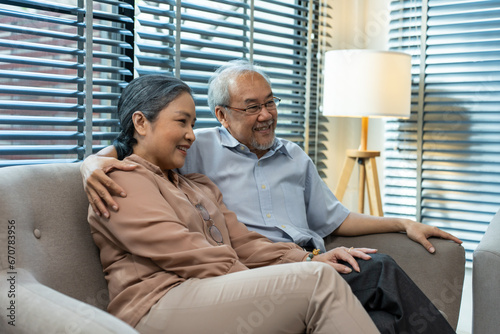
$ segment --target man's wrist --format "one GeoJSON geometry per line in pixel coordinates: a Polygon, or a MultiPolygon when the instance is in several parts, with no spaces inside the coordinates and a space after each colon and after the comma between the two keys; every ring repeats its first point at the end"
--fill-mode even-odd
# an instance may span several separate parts
{"type": "Polygon", "coordinates": [[[413,223],[411,220],[402,218],[397,218],[397,222],[398,230],[401,232],[407,232],[408,229],[411,223],[412,224],[413,223]]]}

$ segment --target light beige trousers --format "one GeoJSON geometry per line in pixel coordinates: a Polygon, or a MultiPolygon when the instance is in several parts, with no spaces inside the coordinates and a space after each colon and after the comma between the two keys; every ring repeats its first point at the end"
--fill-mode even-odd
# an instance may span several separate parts
{"type": "Polygon", "coordinates": [[[344,333],[348,334],[367,333],[379,333],[376,327],[343,278],[329,265],[316,262],[302,262],[264,267],[212,278],[198,279],[191,279],[172,289],[152,307],[150,311],[135,328],[141,333],[226,334],[230,334],[328,333],[344,333]]]}

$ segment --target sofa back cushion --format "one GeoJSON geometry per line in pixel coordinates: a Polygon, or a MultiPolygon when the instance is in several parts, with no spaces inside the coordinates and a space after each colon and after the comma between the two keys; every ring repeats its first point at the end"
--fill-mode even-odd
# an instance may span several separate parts
{"type": "MultiPolygon", "coordinates": [[[[40,283],[72,297],[105,310],[108,303],[108,292],[99,258],[98,250],[93,242],[87,220],[88,201],[83,189],[82,181],[79,171],[79,163],[64,163],[62,164],[32,165],[0,168],[0,243],[2,247],[0,260],[1,270],[8,269],[7,244],[9,227],[15,230],[15,244],[11,245],[14,238],[10,238],[11,246],[15,247],[15,268],[23,268],[29,271],[40,283]]],[[[11,255],[14,248],[10,248],[11,255]]]]}

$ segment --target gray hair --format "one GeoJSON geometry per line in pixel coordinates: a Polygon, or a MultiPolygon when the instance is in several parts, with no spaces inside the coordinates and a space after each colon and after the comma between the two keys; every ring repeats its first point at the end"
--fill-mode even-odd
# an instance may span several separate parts
{"type": "Polygon", "coordinates": [[[245,59],[239,59],[230,61],[216,70],[209,80],[208,95],[208,104],[211,112],[215,117],[215,106],[226,106],[230,104],[229,86],[231,82],[231,80],[237,76],[247,72],[255,72],[263,76],[271,87],[271,82],[268,76],[261,68],[245,59]]]}
{"type": "Polygon", "coordinates": [[[120,160],[133,153],[133,146],[138,143],[134,137],[135,129],[133,122],[133,114],[137,111],[141,111],[150,122],[155,122],[160,112],[184,92],[192,94],[189,86],[179,79],[165,75],[157,74],[152,74],[139,77],[131,81],[123,91],[118,101],[117,110],[120,122],[120,132],[113,143],[120,160]]]}

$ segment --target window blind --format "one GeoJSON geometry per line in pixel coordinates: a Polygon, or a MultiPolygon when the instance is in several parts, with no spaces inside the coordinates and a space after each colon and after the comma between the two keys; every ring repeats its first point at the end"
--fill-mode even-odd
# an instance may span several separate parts
{"type": "Polygon", "coordinates": [[[421,220],[417,213],[419,209],[417,196],[419,184],[418,179],[418,137],[419,97],[420,66],[421,24],[421,1],[391,1],[391,16],[389,36],[389,49],[409,53],[412,57],[412,96],[411,115],[409,119],[403,120],[388,119],[386,123],[386,133],[384,154],[386,158],[385,164],[384,197],[384,212],[386,216],[397,216],[417,220],[421,220]]]}
{"type": "Polygon", "coordinates": [[[311,61],[310,90],[309,94],[310,98],[309,135],[305,145],[308,145],[308,153],[314,162],[321,177],[326,178],[328,166],[326,165],[327,157],[325,153],[328,150],[325,143],[328,139],[324,134],[328,131],[327,128],[328,121],[327,117],[323,116],[320,107],[322,104],[322,99],[324,72],[324,61],[322,56],[327,50],[331,50],[334,47],[332,41],[334,32],[331,24],[332,20],[332,13],[333,9],[329,0],[323,0],[312,3],[313,9],[313,23],[310,30],[311,44],[311,61]]]}
{"type": "Polygon", "coordinates": [[[137,70],[140,75],[158,71],[178,76],[194,89],[197,112],[197,127],[208,127],[220,125],[207,107],[207,82],[213,71],[229,60],[244,58],[252,60],[263,68],[270,77],[275,95],[282,99],[279,109],[277,135],[303,145],[304,133],[308,130],[305,125],[305,88],[306,84],[308,0],[298,3],[294,0],[270,1],[260,1],[238,0],[192,2],[160,1],[139,2],[137,54],[138,63],[137,70]],[[176,43],[181,46],[177,51],[176,43]]]}
{"type": "Polygon", "coordinates": [[[115,137],[117,124],[113,103],[118,97],[121,89],[132,76],[133,54],[133,6],[126,1],[93,0],[92,69],[85,69],[85,1],[39,1],[27,0],[9,1],[1,0],[0,5],[0,166],[55,162],[71,162],[84,159],[85,103],[92,103],[92,142],[94,152],[115,137]],[[85,86],[86,75],[92,75],[92,94],[86,93],[85,86]]]}
{"type": "Polygon", "coordinates": [[[407,122],[390,122],[386,153],[391,156],[391,165],[386,172],[388,184],[384,198],[388,204],[385,210],[393,214],[408,212],[403,202],[417,202],[415,216],[423,222],[447,230],[463,240],[468,263],[472,262],[472,253],[479,242],[491,219],[500,207],[500,5],[494,1],[446,1],[430,0],[426,2],[404,1],[393,1],[391,39],[391,47],[401,50],[409,50],[414,56],[414,98],[412,118],[407,122]],[[403,192],[408,195],[399,201],[394,199],[403,192]],[[414,175],[416,182],[409,181],[414,175]]]}
{"type": "Polygon", "coordinates": [[[307,65],[308,27],[309,13],[308,2],[304,1],[302,5],[296,5],[294,1],[283,2],[277,1],[255,1],[254,23],[253,60],[265,67],[272,80],[274,93],[282,99],[279,109],[279,125],[277,131],[278,136],[304,145],[305,119],[310,107],[306,105],[306,88],[308,72],[307,65]]]}
{"type": "Polygon", "coordinates": [[[118,124],[115,113],[116,101],[122,89],[135,76],[151,73],[163,73],[179,77],[193,88],[197,110],[197,128],[220,125],[207,108],[207,82],[214,70],[229,60],[240,58],[250,59],[262,66],[270,75],[275,93],[281,98],[277,135],[296,142],[307,150],[311,146],[304,144],[311,128],[316,139],[317,97],[311,89],[317,80],[317,49],[311,34],[317,31],[322,1],[284,0],[261,1],[242,0],[202,1],[156,0],[145,1],[93,0],[93,12],[86,16],[85,2],[61,0],[38,2],[31,0],[14,1],[0,0],[0,67],[0,166],[33,163],[80,161],[85,155],[85,137],[92,136],[90,152],[94,152],[109,144],[116,134],[118,124]],[[85,69],[85,19],[92,15],[92,68],[85,69]],[[91,89],[92,99],[85,89],[87,74],[92,72],[91,89]],[[87,97],[92,103],[92,112],[85,118],[87,97]],[[85,126],[85,121],[91,121],[92,129],[85,126]]]}
{"type": "Polygon", "coordinates": [[[139,1],[137,56],[138,61],[137,68],[139,75],[157,72],[178,76],[190,85],[194,92],[197,115],[197,127],[208,127],[218,125],[218,121],[210,113],[207,102],[208,79],[215,69],[227,61],[238,58],[248,57],[249,30],[248,23],[250,19],[248,12],[250,8],[246,1],[215,1],[189,2],[183,1],[179,4],[175,1],[139,1]]]}

